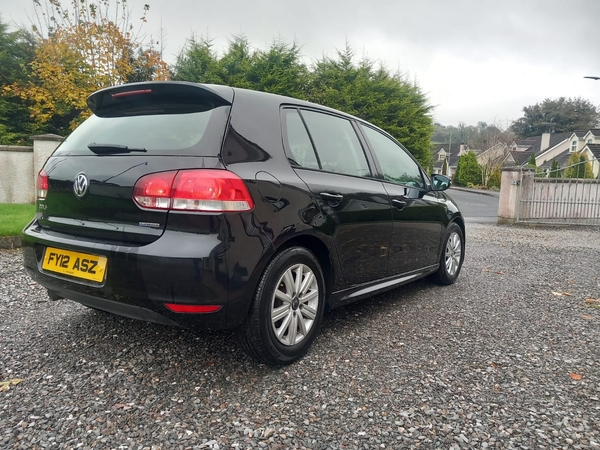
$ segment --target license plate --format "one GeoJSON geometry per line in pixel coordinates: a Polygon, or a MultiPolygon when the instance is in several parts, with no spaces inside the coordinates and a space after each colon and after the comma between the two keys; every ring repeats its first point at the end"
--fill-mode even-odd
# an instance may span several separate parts
{"type": "Polygon", "coordinates": [[[42,269],[49,271],[72,276],[78,278],[101,283],[104,279],[107,262],[107,258],[103,256],[99,256],[47,247],[45,251],[44,258],[42,262],[42,269]]]}

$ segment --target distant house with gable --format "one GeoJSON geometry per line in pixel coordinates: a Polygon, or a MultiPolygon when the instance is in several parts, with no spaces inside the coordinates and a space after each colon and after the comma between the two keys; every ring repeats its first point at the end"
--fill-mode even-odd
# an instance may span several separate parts
{"type": "Polygon", "coordinates": [[[580,152],[585,155],[592,165],[594,177],[598,177],[600,173],[600,129],[590,129],[555,134],[547,133],[522,140],[516,140],[510,145],[511,149],[504,162],[504,166],[525,166],[529,162],[532,152],[535,156],[536,165],[546,173],[550,171],[554,160],[564,169],[573,153],[580,152]]]}
{"type": "Polygon", "coordinates": [[[537,160],[540,155],[550,149],[566,149],[568,139],[571,133],[559,133],[555,134],[545,133],[543,135],[530,137],[522,140],[516,140],[510,145],[510,149],[504,162],[504,166],[525,166],[529,161],[533,152],[537,160]]]}
{"type": "Polygon", "coordinates": [[[466,144],[462,143],[460,144],[438,144],[432,147],[431,151],[433,160],[433,173],[445,175],[451,178],[456,170],[459,157],[466,153],[470,150],[466,144]],[[445,167],[445,162],[447,163],[445,167]]]}
{"type": "Polygon", "coordinates": [[[470,148],[467,144],[462,143],[460,144],[437,144],[431,150],[434,163],[433,166],[433,173],[446,175],[451,178],[456,171],[459,157],[470,151],[475,152],[479,164],[484,165],[488,164],[501,165],[504,157],[507,152],[508,146],[503,143],[499,143],[485,150],[475,149],[470,148]],[[444,162],[447,161],[447,172],[444,174],[444,162]]]}
{"type": "Polygon", "coordinates": [[[503,142],[499,142],[491,147],[483,151],[477,153],[477,159],[479,164],[483,166],[496,167],[501,166],[509,151],[509,146],[503,142]]]}

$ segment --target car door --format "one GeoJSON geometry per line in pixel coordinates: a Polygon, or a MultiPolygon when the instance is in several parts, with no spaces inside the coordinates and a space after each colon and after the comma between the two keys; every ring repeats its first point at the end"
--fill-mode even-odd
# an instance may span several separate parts
{"type": "Polygon", "coordinates": [[[309,188],[321,210],[324,220],[320,229],[333,237],[344,280],[349,286],[385,277],[387,273],[389,247],[392,236],[392,213],[389,198],[381,180],[374,178],[364,150],[361,144],[354,124],[348,119],[327,113],[304,109],[283,109],[284,133],[287,149],[295,171],[309,188]]]}
{"type": "Polygon", "coordinates": [[[379,164],[384,180],[384,186],[389,195],[392,206],[393,226],[392,244],[390,248],[389,263],[389,274],[391,275],[415,271],[438,263],[439,250],[445,229],[445,209],[444,204],[433,191],[428,190],[419,165],[402,146],[378,130],[361,123],[359,126],[379,164]]]}

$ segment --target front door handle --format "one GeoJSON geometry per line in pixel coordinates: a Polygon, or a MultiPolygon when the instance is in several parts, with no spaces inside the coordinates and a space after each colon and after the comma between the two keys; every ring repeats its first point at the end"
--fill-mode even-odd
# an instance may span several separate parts
{"type": "Polygon", "coordinates": [[[342,200],[343,199],[343,195],[339,194],[331,194],[333,193],[322,192],[321,194],[320,192],[320,197],[327,202],[331,204],[339,204],[342,200]]]}
{"type": "Polygon", "coordinates": [[[407,202],[399,199],[394,199],[393,198],[392,203],[398,210],[401,210],[406,206],[407,202]]]}

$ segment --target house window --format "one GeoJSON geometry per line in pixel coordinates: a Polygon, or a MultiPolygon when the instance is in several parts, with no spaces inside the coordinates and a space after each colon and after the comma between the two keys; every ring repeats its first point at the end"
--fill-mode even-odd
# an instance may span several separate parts
{"type": "Polygon", "coordinates": [[[587,143],[590,144],[594,143],[593,142],[593,139],[589,138],[591,139],[588,139],[587,143]]]}
{"type": "Polygon", "coordinates": [[[572,142],[570,151],[573,152],[575,152],[577,149],[577,141],[575,140],[573,141],[572,142]]]}
{"type": "Polygon", "coordinates": [[[444,161],[446,156],[446,154],[444,153],[440,153],[439,156],[438,161],[444,161]]]}

